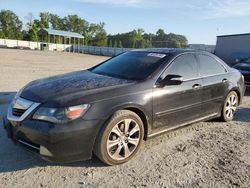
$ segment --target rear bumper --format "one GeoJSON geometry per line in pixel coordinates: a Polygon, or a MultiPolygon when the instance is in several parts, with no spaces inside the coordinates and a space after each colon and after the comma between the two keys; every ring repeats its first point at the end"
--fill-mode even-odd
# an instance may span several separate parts
{"type": "Polygon", "coordinates": [[[100,120],[92,120],[88,121],[80,119],[73,122],[67,125],[56,125],[49,123],[40,121],[26,120],[20,123],[14,122],[10,122],[5,117],[4,121],[4,125],[8,135],[14,142],[20,144],[33,151],[37,153],[44,159],[48,161],[55,162],[71,162],[85,160],[92,158],[92,152],[95,141],[95,139],[101,125],[100,120]]]}

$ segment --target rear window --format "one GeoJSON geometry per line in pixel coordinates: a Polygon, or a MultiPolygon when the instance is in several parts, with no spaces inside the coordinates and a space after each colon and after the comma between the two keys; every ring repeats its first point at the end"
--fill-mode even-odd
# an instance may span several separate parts
{"type": "Polygon", "coordinates": [[[93,72],[97,74],[101,74],[120,78],[136,80],[143,80],[150,76],[153,72],[157,70],[165,61],[168,58],[169,54],[158,53],[142,52],[127,52],[111,59],[99,65],[91,70],[93,72]]]}
{"type": "Polygon", "coordinates": [[[200,72],[201,76],[210,76],[215,75],[222,74],[226,73],[226,70],[222,64],[218,62],[215,58],[208,56],[209,55],[198,54],[198,55],[200,62],[200,72]]]}

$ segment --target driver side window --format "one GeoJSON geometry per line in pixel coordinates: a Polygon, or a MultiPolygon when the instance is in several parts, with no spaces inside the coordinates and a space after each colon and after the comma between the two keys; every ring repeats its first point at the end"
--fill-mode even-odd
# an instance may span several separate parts
{"type": "Polygon", "coordinates": [[[179,56],[178,56],[166,71],[163,75],[164,77],[170,74],[182,76],[184,80],[189,80],[194,79],[199,77],[198,64],[198,63],[194,55],[192,54],[184,54],[179,56]]]}

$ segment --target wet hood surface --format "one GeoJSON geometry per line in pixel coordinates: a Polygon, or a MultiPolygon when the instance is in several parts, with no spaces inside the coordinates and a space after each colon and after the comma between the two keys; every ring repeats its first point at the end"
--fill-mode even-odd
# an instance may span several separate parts
{"type": "Polygon", "coordinates": [[[110,87],[111,90],[114,86],[118,86],[126,84],[133,83],[133,81],[126,80],[107,76],[103,75],[95,74],[89,71],[77,71],[79,72],[74,72],[62,75],[47,78],[34,81],[25,86],[21,92],[20,96],[26,99],[28,99],[33,101],[42,103],[46,102],[55,98],[80,92],[84,97],[84,91],[95,90],[95,92],[98,92],[98,89],[106,88],[107,89],[110,87]]]}

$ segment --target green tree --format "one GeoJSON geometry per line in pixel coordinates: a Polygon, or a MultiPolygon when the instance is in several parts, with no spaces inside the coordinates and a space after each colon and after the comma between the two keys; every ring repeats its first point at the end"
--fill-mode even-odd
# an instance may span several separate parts
{"type": "MultiPolygon", "coordinates": [[[[29,41],[30,39],[28,31],[24,30],[22,30],[22,40],[29,41]]],[[[1,38],[1,37],[0,36],[0,38],[1,38]]]]}
{"type": "Polygon", "coordinates": [[[125,33],[114,35],[110,35],[108,36],[109,40],[118,41],[118,45],[118,47],[120,42],[119,41],[121,41],[122,47],[129,48],[141,48],[148,47],[152,46],[150,42],[150,40],[144,38],[144,36],[145,34],[143,29],[138,29],[127,33],[125,33]]]}
{"type": "Polygon", "coordinates": [[[81,18],[77,15],[69,15],[63,19],[65,25],[65,29],[69,31],[75,32],[79,33],[83,35],[86,35],[87,29],[88,31],[89,23],[87,21],[81,18]]]}
{"type": "Polygon", "coordinates": [[[108,46],[112,48],[113,46],[113,41],[111,40],[109,40],[109,42],[108,46]]]}
{"type": "Polygon", "coordinates": [[[159,29],[156,33],[156,36],[160,39],[164,40],[165,39],[167,34],[165,32],[163,29],[159,29]]]}
{"type": "MultiPolygon", "coordinates": [[[[102,22],[97,24],[95,23],[90,23],[85,20],[77,15],[69,15],[65,17],[61,17],[56,14],[52,14],[48,12],[40,12],[39,19],[35,19],[32,13],[29,13],[27,17],[27,29],[21,31],[22,27],[22,23],[16,15],[12,11],[8,10],[0,10],[0,38],[4,38],[21,39],[23,35],[24,40],[39,41],[38,30],[41,28],[49,28],[50,24],[53,29],[69,31],[75,32],[79,33],[85,37],[84,41],[86,45],[115,47],[124,48],[139,48],[164,47],[187,48],[188,41],[185,36],[173,33],[167,33],[162,29],[158,29],[155,34],[149,33],[145,33],[144,29],[139,29],[133,30],[129,32],[112,35],[107,35],[105,28],[105,23],[102,22]]],[[[43,39],[46,41],[46,37],[43,39]]],[[[62,42],[58,39],[57,41],[62,42]]]]}
{"type": "Polygon", "coordinates": [[[56,14],[50,14],[50,22],[52,26],[53,29],[60,30],[67,30],[66,25],[66,18],[62,18],[56,14]]]}
{"type": "Polygon", "coordinates": [[[16,14],[9,10],[1,10],[0,13],[0,35],[5,38],[16,39],[20,39],[22,38],[22,34],[21,30],[22,28],[22,22],[21,22],[16,14]]]}
{"type": "Polygon", "coordinates": [[[172,33],[169,33],[168,36],[168,40],[170,44],[170,47],[181,48],[186,48],[188,44],[188,41],[185,36],[172,33]]]}
{"type": "Polygon", "coordinates": [[[42,28],[49,28],[50,18],[50,13],[48,12],[41,12],[40,15],[40,22],[39,27],[42,28]]]}
{"type": "Polygon", "coordinates": [[[134,30],[132,33],[132,35],[134,43],[133,47],[136,48],[142,48],[143,44],[143,39],[142,35],[144,32],[144,30],[142,29],[137,29],[139,30],[134,30]]]}
{"type": "Polygon", "coordinates": [[[30,29],[28,33],[29,33],[30,41],[38,41],[39,37],[38,39],[38,28],[36,24],[34,23],[33,23],[31,28],[30,29]]]}
{"type": "Polygon", "coordinates": [[[39,40],[38,33],[38,24],[40,24],[40,21],[36,21],[35,23],[34,17],[32,13],[30,13],[25,17],[27,20],[27,27],[28,31],[24,32],[23,30],[23,39],[26,40],[33,41],[37,41],[39,40]]]}
{"type": "Polygon", "coordinates": [[[98,24],[90,24],[88,31],[87,37],[86,37],[88,41],[89,46],[90,45],[97,46],[107,46],[107,40],[108,42],[107,34],[104,28],[105,24],[106,23],[102,22],[98,24]]]}
{"type": "Polygon", "coordinates": [[[3,32],[4,31],[0,31],[0,38],[5,38],[5,36],[3,32]]]}

